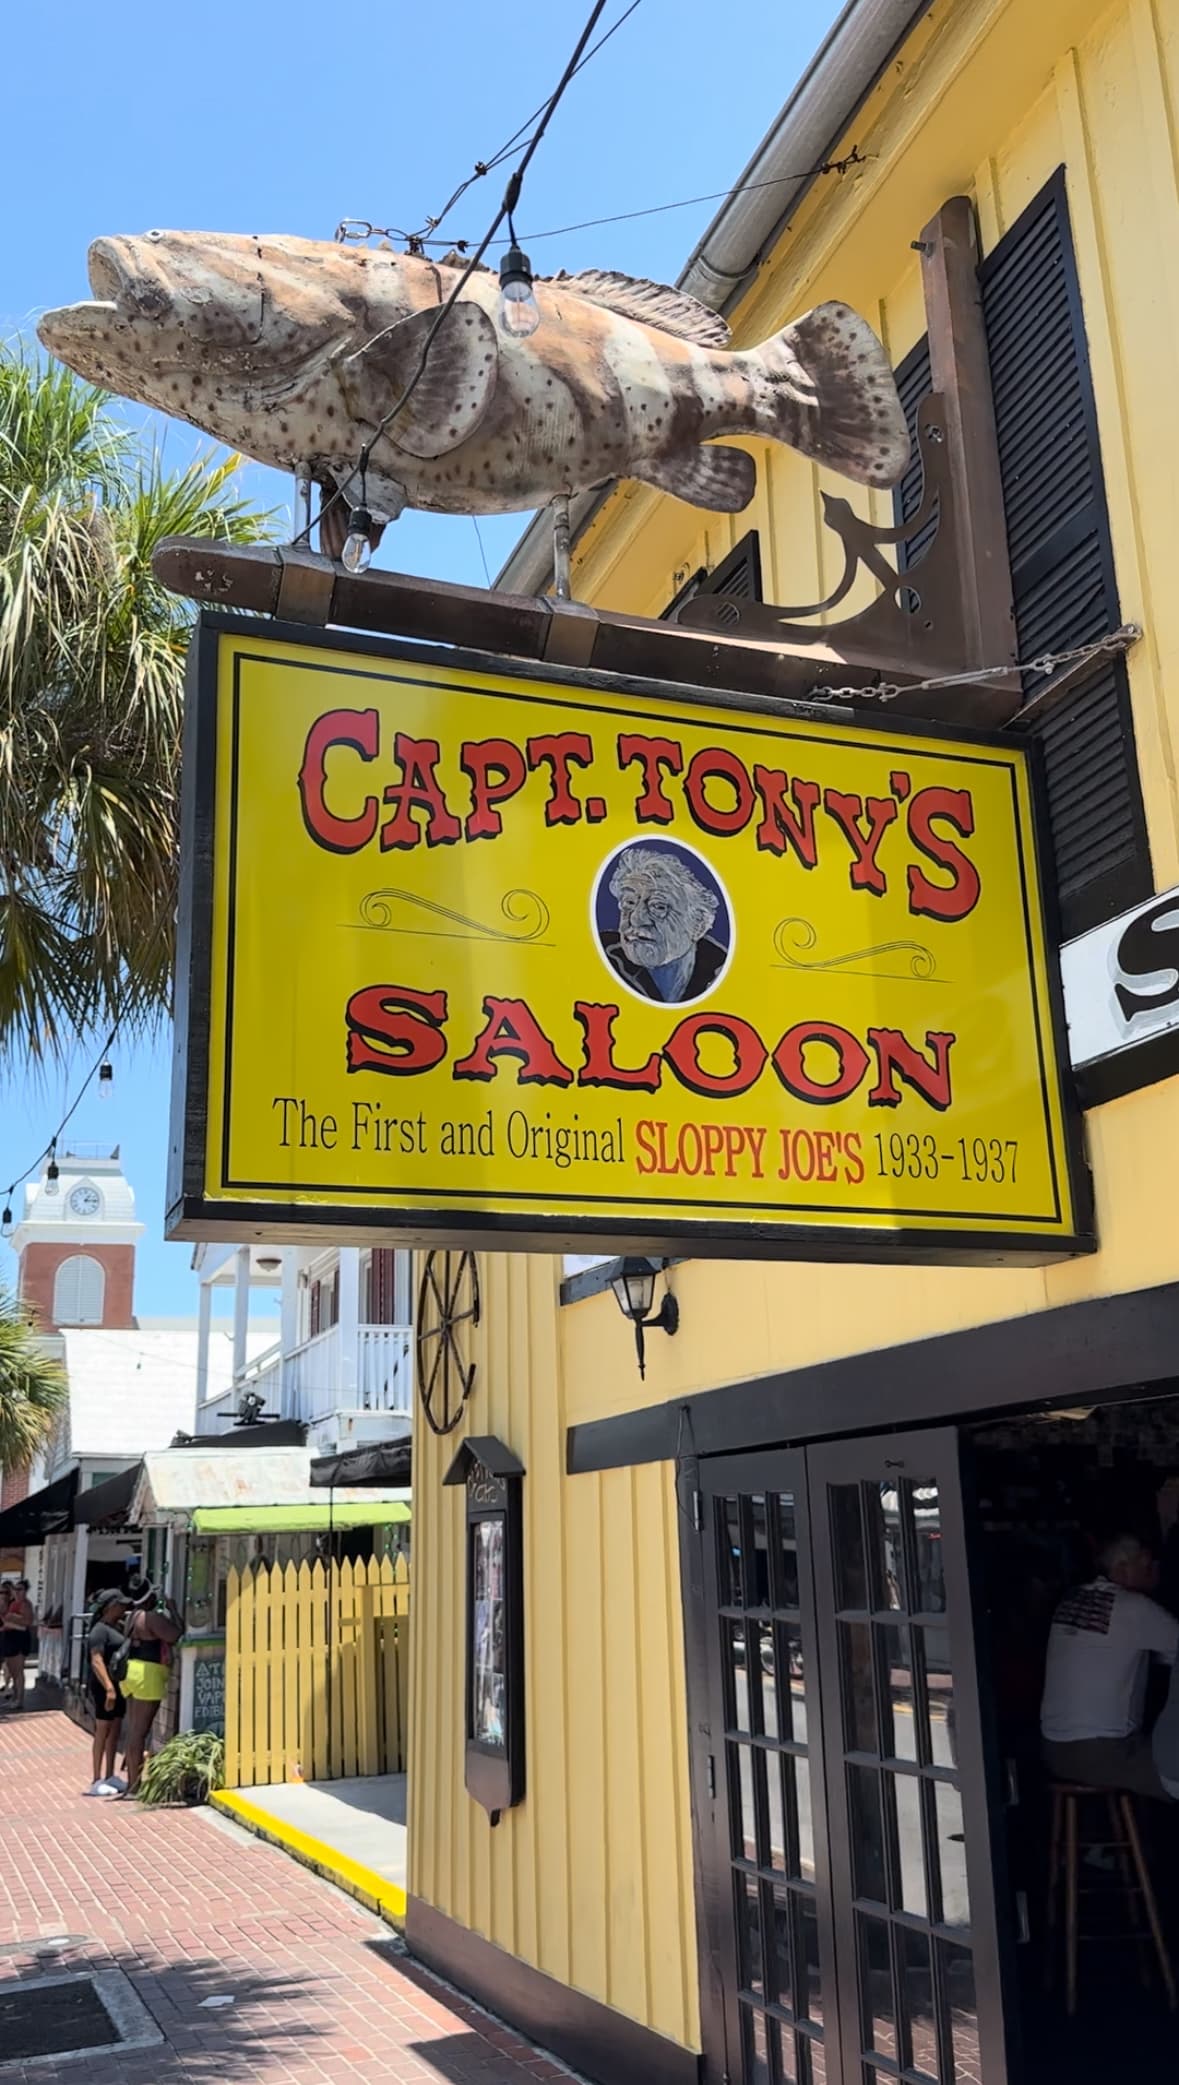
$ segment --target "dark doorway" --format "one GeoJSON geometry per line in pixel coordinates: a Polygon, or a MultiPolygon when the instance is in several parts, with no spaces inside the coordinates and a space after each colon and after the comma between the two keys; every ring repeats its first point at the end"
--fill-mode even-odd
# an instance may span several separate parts
{"type": "MultiPolygon", "coordinates": [[[[989,1618],[987,1668],[1004,1792],[1008,1879],[1000,1898],[1000,1915],[1018,1940],[1009,2003],[1019,2011],[1024,2055],[1017,2085],[1058,2077],[1072,2085],[1105,2085],[1118,2075],[1138,2085],[1170,2085],[1176,2073],[1179,2015],[1171,2010],[1139,1882],[1106,1797],[1086,1798],[1078,1808],[1077,1923],[1080,1939],[1075,2011],[1068,2012],[1063,1885],[1050,1906],[1053,1790],[1041,1761],[1040,1714],[1050,1624],[1062,1595],[1094,1578],[1101,1544],[1122,1533],[1136,1534],[1157,1554],[1161,1573],[1153,1597],[1179,1616],[1179,1525],[1168,1480],[1179,1477],[1179,1396],[1171,1395],[1020,1416],[974,1430],[968,1438],[977,1495],[978,1579],[989,1618]]],[[[1132,1810],[1172,1972],[1179,1978],[1179,1806],[1138,1796],[1132,1810]]],[[[1171,1675],[1156,1661],[1145,1696],[1144,1723],[1149,1728],[1165,1698],[1171,1675]]]]}

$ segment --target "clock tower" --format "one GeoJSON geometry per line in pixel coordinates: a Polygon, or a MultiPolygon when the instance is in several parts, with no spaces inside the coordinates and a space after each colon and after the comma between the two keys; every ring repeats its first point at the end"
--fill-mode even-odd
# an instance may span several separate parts
{"type": "Polygon", "coordinates": [[[145,1228],[136,1218],[134,1194],[122,1171],[118,1146],[76,1145],[63,1150],[36,1183],[25,1186],[25,1207],[10,1243],[19,1256],[18,1295],[36,1311],[42,1329],[52,1333],[65,1328],[124,1329],[134,1327],[133,1294],[136,1243],[145,1228]]]}

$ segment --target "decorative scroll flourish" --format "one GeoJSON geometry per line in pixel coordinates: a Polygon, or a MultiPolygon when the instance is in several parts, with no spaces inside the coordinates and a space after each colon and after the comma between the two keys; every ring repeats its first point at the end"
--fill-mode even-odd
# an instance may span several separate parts
{"type": "Polygon", "coordinates": [[[814,925],[802,918],[789,918],[780,922],[774,930],[774,944],[783,967],[810,972],[839,970],[852,975],[884,976],[927,982],[947,982],[936,978],[936,959],[930,949],[915,941],[898,940],[830,957],[805,960],[803,953],[816,947],[817,935],[814,925]],[[852,968],[880,958],[894,955],[906,959],[899,967],[852,968]]]}
{"type": "Polygon", "coordinates": [[[360,904],[361,925],[364,929],[441,938],[502,941],[520,944],[549,945],[542,940],[551,920],[550,908],[536,892],[520,889],[510,890],[502,899],[500,909],[509,926],[504,927],[479,921],[412,891],[388,887],[368,893],[360,904]],[[450,925],[399,923],[396,917],[397,906],[415,907],[450,925]]]}

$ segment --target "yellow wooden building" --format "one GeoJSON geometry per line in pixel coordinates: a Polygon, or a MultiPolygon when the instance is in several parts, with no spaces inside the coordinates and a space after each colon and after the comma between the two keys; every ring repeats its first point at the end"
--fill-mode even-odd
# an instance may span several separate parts
{"type": "MultiPolygon", "coordinates": [[[[522,1467],[526,1794],[493,1825],[464,1783],[464,1492],[442,1485],[460,1438],[419,1430],[416,1453],[409,1941],[422,1954],[599,2079],[867,2085],[904,2075],[944,2085],[1173,2075],[1165,1965],[1178,1955],[1161,1804],[1137,1812],[1145,1871],[1158,1885],[1158,1930],[1130,1931],[1143,1889],[1102,1909],[1128,1944],[1083,1949],[1075,2014],[1060,1978],[1042,1995],[1053,1953],[1038,1755],[1037,1668],[1052,1602],[1102,1532],[1155,1528],[1155,1492],[1179,1466],[1179,1059],[1165,1006],[1175,976],[1160,953],[1148,1015],[1115,1051],[1076,1040],[1100,1250],[1047,1267],[945,1268],[684,1260],[661,1274],[680,1304],[676,1336],[652,1332],[641,1382],[630,1329],[600,1273],[571,1274],[559,1259],[482,1254],[468,1432],[505,1443],[522,1467]]],[[[921,239],[951,198],[968,198],[976,232],[1018,650],[1027,661],[1134,622],[1143,635],[1016,720],[1043,744],[1073,1024],[1116,975],[1118,919],[1179,886],[1179,383],[1179,6],[1159,0],[853,0],[685,269],[684,286],[726,310],[737,345],[756,343],[823,298],[845,298],[881,332],[911,411],[930,384],[921,239]]],[[[758,494],[743,516],[712,516],[630,482],[576,506],[574,597],[653,618],[696,593],[818,603],[839,578],[840,545],[822,523],[820,476],[790,451],[758,453],[758,494]]],[[[528,530],[501,581],[520,594],[548,586],[549,529],[528,530]]],[[[892,495],[871,496],[877,520],[893,521],[892,495]]]]}

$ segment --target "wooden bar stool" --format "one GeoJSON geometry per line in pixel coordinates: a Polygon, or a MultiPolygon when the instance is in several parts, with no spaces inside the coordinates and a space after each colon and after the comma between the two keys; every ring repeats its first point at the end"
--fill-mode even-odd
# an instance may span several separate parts
{"type": "MultiPolygon", "coordinates": [[[[1052,1811],[1047,1903],[1046,1983],[1052,1983],[1060,1897],[1063,1890],[1067,2013],[1076,2013],[1079,1941],[1110,1936],[1083,1932],[1078,1921],[1081,1896],[1101,1895],[1110,1901],[1119,1897],[1125,1905],[1127,1936],[1143,1947],[1153,1947],[1170,2008],[1174,2011],[1177,2001],[1175,1980],[1138,1831],[1132,1794],[1055,1780],[1051,1785],[1052,1811]],[[1116,1879],[1108,1876],[1093,1884],[1081,1880],[1081,1857],[1094,1851],[1112,1852],[1117,1866],[1116,1879]],[[1080,1831],[1082,1805],[1091,1811],[1103,1805],[1108,1821],[1106,1830],[1080,1831]]],[[[1143,1975],[1147,1976],[1147,1961],[1143,1958],[1143,1975]]]]}

